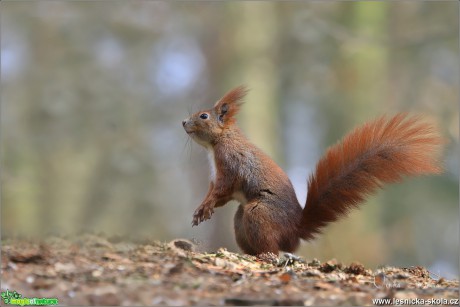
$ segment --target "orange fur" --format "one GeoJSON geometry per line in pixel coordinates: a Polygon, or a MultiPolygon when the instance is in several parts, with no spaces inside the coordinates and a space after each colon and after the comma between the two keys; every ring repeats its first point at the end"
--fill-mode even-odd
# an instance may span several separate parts
{"type": "Polygon", "coordinates": [[[428,174],[436,174],[441,172],[441,168],[436,158],[436,151],[443,140],[435,132],[432,126],[422,122],[416,117],[409,117],[405,114],[399,114],[389,119],[383,117],[368,123],[356,129],[346,136],[343,141],[329,148],[323,158],[318,162],[315,173],[309,178],[307,200],[300,226],[301,237],[308,240],[318,234],[325,225],[338,219],[360,204],[366,196],[374,192],[384,184],[401,181],[403,176],[414,176],[428,174]]]}
{"type": "Polygon", "coordinates": [[[225,104],[229,108],[225,115],[229,120],[229,124],[235,122],[234,117],[239,111],[241,106],[243,102],[244,97],[247,95],[248,91],[247,87],[243,85],[240,85],[227,93],[215,104],[214,108],[219,112],[225,104]]]}
{"type": "Polygon", "coordinates": [[[350,133],[343,141],[331,147],[319,162],[315,172],[309,179],[306,205],[303,210],[298,202],[292,185],[288,177],[274,161],[246,139],[235,123],[235,117],[248,90],[241,85],[227,93],[210,109],[198,112],[182,122],[185,130],[196,142],[206,148],[211,165],[212,175],[208,193],[193,215],[192,226],[211,218],[215,208],[223,206],[231,200],[239,201],[240,205],[234,219],[234,226],[237,243],[244,252],[255,255],[268,252],[277,253],[281,250],[291,252],[295,251],[300,242],[300,238],[309,240],[319,233],[323,227],[345,215],[363,201],[365,197],[384,184],[399,181],[405,176],[439,173],[441,169],[436,158],[436,151],[442,142],[432,126],[422,122],[416,117],[410,117],[405,114],[399,114],[388,119],[384,117],[368,123],[350,133]]]}

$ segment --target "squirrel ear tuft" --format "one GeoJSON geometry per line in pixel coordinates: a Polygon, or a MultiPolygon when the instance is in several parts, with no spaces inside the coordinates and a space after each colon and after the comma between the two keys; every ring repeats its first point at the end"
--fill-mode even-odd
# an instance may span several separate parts
{"type": "Polygon", "coordinates": [[[224,95],[214,106],[221,121],[225,121],[226,118],[231,118],[238,113],[239,109],[243,102],[243,100],[246,95],[248,91],[247,86],[241,85],[231,90],[224,95]]]}

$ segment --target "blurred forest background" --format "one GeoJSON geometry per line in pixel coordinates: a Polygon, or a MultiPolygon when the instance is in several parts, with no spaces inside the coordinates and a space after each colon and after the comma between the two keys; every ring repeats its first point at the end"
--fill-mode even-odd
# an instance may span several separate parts
{"type": "Polygon", "coordinates": [[[191,228],[192,214],[206,193],[209,179],[206,155],[200,146],[188,142],[180,122],[190,113],[211,105],[228,90],[244,83],[252,89],[239,117],[240,125],[249,138],[278,162],[293,181],[299,200],[304,204],[307,177],[324,151],[354,127],[380,115],[406,111],[419,114],[438,125],[449,142],[443,154],[446,172],[442,175],[407,180],[403,184],[388,186],[345,220],[327,228],[324,235],[314,242],[302,244],[299,255],[324,260],[335,258],[346,263],[355,260],[373,268],[384,264],[398,266],[424,265],[435,273],[451,278],[459,274],[458,144],[459,58],[458,2],[245,2],[61,1],[1,2],[1,133],[2,235],[61,233],[71,234],[90,229],[112,234],[149,235],[162,241],[180,237],[199,240],[205,250],[223,247],[237,251],[232,228],[235,203],[217,210],[212,219],[197,227],[191,228]]]}

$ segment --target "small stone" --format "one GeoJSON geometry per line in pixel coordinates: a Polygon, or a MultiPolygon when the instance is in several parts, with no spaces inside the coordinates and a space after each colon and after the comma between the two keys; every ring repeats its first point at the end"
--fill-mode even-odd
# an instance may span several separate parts
{"type": "Polygon", "coordinates": [[[215,261],[215,265],[221,267],[225,267],[226,263],[226,261],[225,260],[220,258],[216,258],[215,261]]]}
{"type": "Polygon", "coordinates": [[[124,271],[126,269],[125,266],[121,265],[119,265],[118,267],[117,265],[117,270],[120,271],[124,271]]]}
{"type": "Polygon", "coordinates": [[[195,250],[195,246],[191,241],[184,239],[177,239],[172,241],[168,244],[174,249],[180,249],[186,251],[193,251],[195,250]]]}
{"type": "Polygon", "coordinates": [[[34,282],[35,280],[36,279],[32,276],[27,276],[26,281],[26,282],[30,284],[34,282]]]}
{"type": "Polygon", "coordinates": [[[100,270],[96,270],[92,272],[92,276],[96,278],[101,276],[102,275],[102,271],[100,270]]]}
{"type": "Polygon", "coordinates": [[[319,270],[315,269],[311,269],[307,271],[303,274],[306,276],[313,276],[318,277],[316,276],[321,276],[322,274],[319,270]]]}
{"type": "Polygon", "coordinates": [[[58,273],[68,274],[71,273],[75,272],[76,268],[76,266],[72,263],[63,263],[57,262],[54,266],[55,271],[58,273]]]}
{"type": "Polygon", "coordinates": [[[233,263],[229,261],[227,261],[221,258],[215,258],[215,265],[222,268],[227,269],[231,269],[235,268],[236,265],[233,263]]]}
{"type": "Polygon", "coordinates": [[[308,262],[308,265],[313,267],[317,267],[321,265],[321,263],[318,259],[314,258],[309,264],[308,262]]]}
{"type": "Polygon", "coordinates": [[[442,277],[437,280],[436,284],[439,284],[437,285],[444,283],[446,281],[445,278],[442,277]]]}

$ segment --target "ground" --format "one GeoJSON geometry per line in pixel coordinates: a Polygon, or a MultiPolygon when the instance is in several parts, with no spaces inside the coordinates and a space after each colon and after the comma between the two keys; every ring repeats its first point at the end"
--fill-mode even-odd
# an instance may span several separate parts
{"type": "Polygon", "coordinates": [[[374,305],[373,299],[410,299],[414,302],[427,304],[431,303],[452,304],[458,305],[459,291],[459,282],[432,275],[424,267],[395,268],[387,267],[372,271],[357,263],[343,265],[334,260],[322,263],[317,260],[306,261],[293,255],[265,255],[261,258],[233,253],[221,249],[214,253],[198,253],[194,244],[186,240],[179,239],[166,243],[144,240],[126,241],[116,237],[107,239],[93,235],[83,235],[73,239],[49,238],[40,243],[24,240],[2,240],[2,291],[16,291],[24,298],[57,298],[60,305],[271,305],[374,305]],[[437,298],[437,301],[420,301],[437,298]]]}

